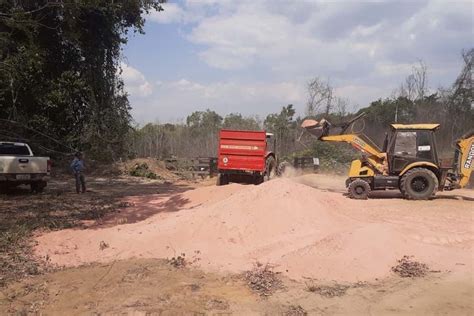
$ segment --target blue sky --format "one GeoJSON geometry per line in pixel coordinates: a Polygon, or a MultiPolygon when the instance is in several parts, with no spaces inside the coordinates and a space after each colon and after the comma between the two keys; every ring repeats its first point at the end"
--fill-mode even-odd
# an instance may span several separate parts
{"type": "Polygon", "coordinates": [[[335,1],[243,0],[239,1],[221,0],[184,0],[165,3],[163,12],[153,12],[147,18],[144,35],[132,35],[123,51],[122,74],[133,109],[132,114],[137,123],[181,121],[193,111],[210,108],[223,115],[234,112],[264,117],[269,113],[278,112],[282,106],[291,103],[297,108],[298,114],[303,115],[307,98],[306,85],[311,78],[318,77],[330,80],[337,96],[349,100],[350,110],[366,106],[372,101],[391,96],[420,58],[428,66],[428,86],[433,90],[441,86],[449,86],[455,79],[462,66],[460,51],[474,47],[474,4],[469,1],[335,1]]]}

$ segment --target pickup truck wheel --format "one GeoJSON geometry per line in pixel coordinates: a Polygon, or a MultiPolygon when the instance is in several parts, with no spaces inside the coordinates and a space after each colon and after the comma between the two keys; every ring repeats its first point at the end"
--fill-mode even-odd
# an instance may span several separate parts
{"type": "Polygon", "coordinates": [[[31,186],[31,191],[37,193],[41,193],[43,192],[45,187],[47,186],[47,182],[43,181],[41,181],[37,182],[31,183],[30,188],[31,186]]]}
{"type": "Polygon", "coordinates": [[[265,171],[264,180],[267,181],[272,179],[276,177],[277,172],[276,167],[276,161],[274,157],[273,156],[269,156],[266,160],[266,167],[265,171]]]}

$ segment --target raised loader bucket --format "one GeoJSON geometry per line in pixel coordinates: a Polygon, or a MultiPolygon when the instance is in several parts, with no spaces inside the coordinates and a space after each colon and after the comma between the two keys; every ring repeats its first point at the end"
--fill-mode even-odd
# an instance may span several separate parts
{"type": "Polygon", "coordinates": [[[322,136],[323,132],[323,127],[326,120],[323,119],[319,122],[313,119],[307,119],[302,122],[301,127],[303,127],[307,132],[316,137],[319,138],[322,136]]]}
{"type": "Polygon", "coordinates": [[[306,119],[302,122],[301,127],[302,127],[306,129],[314,128],[318,126],[319,124],[319,122],[315,120],[311,119],[306,119]]]}

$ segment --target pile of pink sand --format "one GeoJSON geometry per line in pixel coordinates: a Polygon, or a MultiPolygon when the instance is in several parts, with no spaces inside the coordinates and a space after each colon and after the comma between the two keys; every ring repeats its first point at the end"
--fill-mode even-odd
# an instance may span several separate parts
{"type": "MultiPolygon", "coordinates": [[[[254,262],[270,263],[290,277],[298,279],[308,277],[328,280],[351,281],[361,281],[384,277],[390,274],[390,267],[396,264],[396,260],[405,255],[412,255],[436,269],[451,269],[459,263],[466,265],[472,269],[472,232],[457,245],[426,242],[415,237],[433,234],[428,226],[418,225],[405,226],[387,221],[378,221],[376,217],[348,216],[347,210],[362,215],[366,209],[371,206],[370,201],[353,201],[337,193],[321,191],[288,179],[276,179],[258,186],[234,184],[222,187],[205,187],[179,194],[185,208],[174,212],[163,212],[133,224],[125,224],[102,229],[66,230],[48,233],[38,237],[37,255],[48,256],[52,262],[60,265],[73,266],[93,262],[105,262],[133,257],[154,258],[169,258],[185,253],[188,260],[198,267],[208,270],[239,272],[251,268],[254,262]],[[100,243],[105,242],[109,247],[101,250],[100,243]]],[[[163,208],[166,203],[160,200],[135,205],[134,212],[140,212],[140,207],[149,208],[155,205],[163,208]]]]}

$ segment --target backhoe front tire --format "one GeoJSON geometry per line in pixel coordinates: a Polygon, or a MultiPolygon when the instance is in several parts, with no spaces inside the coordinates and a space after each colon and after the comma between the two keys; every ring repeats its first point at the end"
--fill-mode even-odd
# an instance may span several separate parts
{"type": "Polygon", "coordinates": [[[369,193],[370,195],[371,189],[369,183],[366,181],[361,179],[357,179],[349,183],[348,188],[349,197],[353,199],[365,200],[368,199],[369,193]]]}
{"type": "Polygon", "coordinates": [[[438,186],[438,179],[436,175],[430,170],[425,168],[413,168],[407,172],[403,175],[400,181],[400,190],[403,196],[408,199],[413,200],[426,200],[434,197],[436,193],[438,186]]]}

